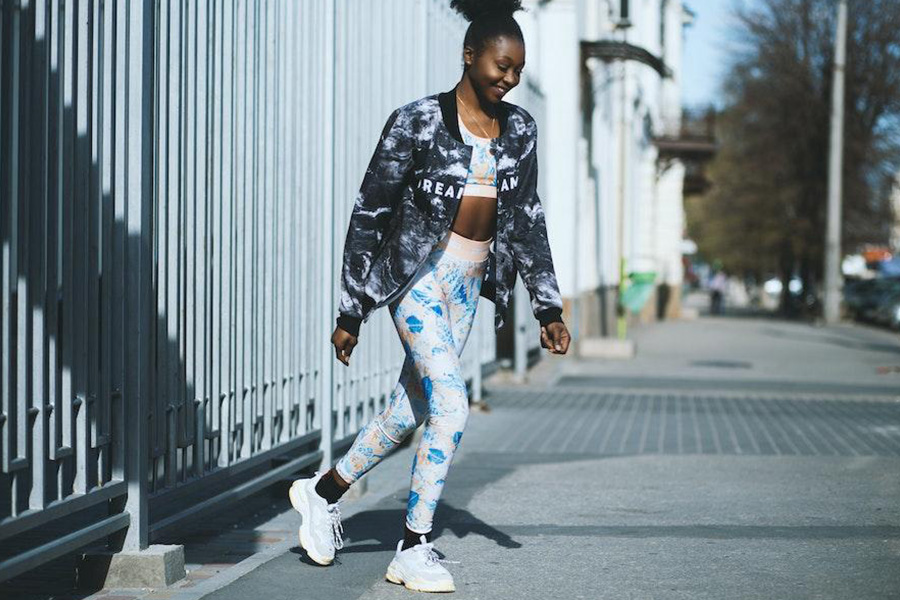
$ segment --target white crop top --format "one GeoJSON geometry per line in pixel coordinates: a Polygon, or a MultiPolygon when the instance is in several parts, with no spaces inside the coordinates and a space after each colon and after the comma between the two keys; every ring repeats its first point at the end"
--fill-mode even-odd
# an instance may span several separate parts
{"type": "Polygon", "coordinates": [[[461,117],[458,117],[460,132],[465,143],[473,147],[472,155],[463,195],[491,198],[497,198],[497,176],[496,159],[490,151],[491,139],[482,137],[476,136],[465,127],[461,117]]]}

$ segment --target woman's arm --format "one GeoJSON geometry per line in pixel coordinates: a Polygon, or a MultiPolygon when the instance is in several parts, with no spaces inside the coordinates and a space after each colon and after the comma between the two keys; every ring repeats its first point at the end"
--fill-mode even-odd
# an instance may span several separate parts
{"type": "Polygon", "coordinates": [[[526,150],[520,161],[519,199],[514,208],[514,223],[510,241],[514,263],[530,295],[533,312],[542,326],[555,322],[562,322],[562,302],[557,282],[545,224],[545,214],[537,190],[537,127],[535,121],[526,113],[528,121],[526,127],[526,150]]]}
{"type": "Polygon", "coordinates": [[[392,112],[385,124],[379,141],[371,158],[353,208],[344,245],[339,314],[337,325],[354,336],[358,336],[360,324],[370,309],[372,303],[365,293],[365,282],[375,254],[392,220],[395,205],[413,165],[412,154],[413,140],[409,117],[398,108],[392,112]]]}

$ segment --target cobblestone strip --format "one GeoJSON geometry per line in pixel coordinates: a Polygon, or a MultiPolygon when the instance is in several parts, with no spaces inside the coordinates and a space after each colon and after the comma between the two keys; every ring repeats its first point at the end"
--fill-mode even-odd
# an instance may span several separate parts
{"type": "Polygon", "coordinates": [[[488,401],[502,423],[506,439],[491,449],[499,452],[580,453],[591,455],[673,454],[853,456],[900,456],[900,403],[876,399],[841,396],[821,398],[808,394],[731,394],[602,390],[594,392],[569,388],[533,391],[522,389],[493,388],[488,401]]]}

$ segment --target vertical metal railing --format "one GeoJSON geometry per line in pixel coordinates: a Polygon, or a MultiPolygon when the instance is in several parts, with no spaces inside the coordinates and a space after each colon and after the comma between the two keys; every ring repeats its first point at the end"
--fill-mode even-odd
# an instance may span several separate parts
{"type": "MultiPolygon", "coordinates": [[[[331,462],[367,420],[383,407],[397,379],[404,355],[386,312],[369,320],[350,369],[336,364],[330,344],[343,240],[356,191],[386,116],[399,104],[451,87],[459,77],[463,21],[439,0],[303,0],[130,0],[3,0],[0,4],[0,394],[0,581],[109,535],[114,546],[140,550],[185,519],[312,465],[331,462]]],[[[493,306],[483,301],[463,362],[477,398],[482,365],[494,362],[493,306]]]]}
{"type": "Polygon", "coordinates": [[[127,11],[120,4],[95,1],[67,2],[56,0],[0,3],[0,145],[0,243],[2,247],[2,302],[0,374],[0,515],[0,577],[5,578],[136,523],[122,508],[128,491],[125,464],[135,447],[125,427],[127,399],[142,397],[133,384],[143,381],[135,372],[141,339],[133,334],[135,307],[127,300],[142,298],[147,289],[139,289],[140,244],[132,240],[142,232],[140,208],[146,191],[144,176],[150,157],[144,142],[146,70],[131,70],[128,61],[146,65],[144,36],[150,27],[143,2],[133,2],[127,11]]]}
{"type": "Polygon", "coordinates": [[[328,61],[334,6],[325,1],[297,3],[286,0],[232,2],[221,0],[207,3],[168,2],[156,4],[155,171],[153,202],[156,320],[153,358],[155,391],[149,417],[151,431],[149,477],[151,533],[157,535],[212,504],[199,490],[232,487],[235,481],[243,481],[242,495],[321,459],[322,422],[329,399],[320,382],[327,358],[319,349],[327,340],[324,325],[333,310],[330,299],[319,292],[330,276],[323,257],[331,257],[322,232],[331,226],[329,173],[333,166],[324,141],[333,137],[333,121],[323,117],[332,67],[328,61]],[[282,465],[276,471],[269,467],[275,457],[282,465]]]}

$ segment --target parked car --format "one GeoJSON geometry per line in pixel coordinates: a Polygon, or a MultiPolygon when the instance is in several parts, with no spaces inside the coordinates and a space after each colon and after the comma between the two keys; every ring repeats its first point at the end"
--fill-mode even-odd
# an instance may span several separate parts
{"type": "Polygon", "coordinates": [[[847,308],[856,319],[886,325],[892,324],[896,319],[896,310],[892,308],[900,301],[900,278],[877,278],[866,280],[859,280],[845,284],[844,291],[844,298],[847,308]]]}
{"type": "Polygon", "coordinates": [[[844,304],[848,311],[855,316],[861,304],[866,293],[874,285],[875,279],[866,279],[846,278],[844,282],[843,291],[843,298],[844,304]]]}
{"type": "Polygon", "coordinates": [[[875,323],[895,329],[900,328],[900,288],[884,294],[881,300],[878,307],[872,311],[872,319],[875,323]]]}

